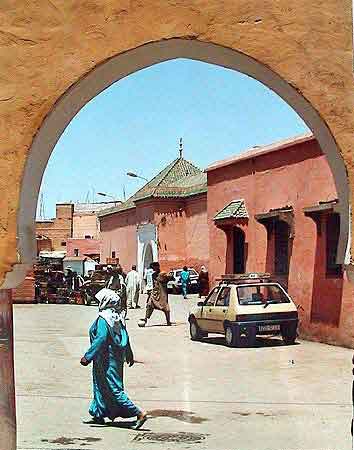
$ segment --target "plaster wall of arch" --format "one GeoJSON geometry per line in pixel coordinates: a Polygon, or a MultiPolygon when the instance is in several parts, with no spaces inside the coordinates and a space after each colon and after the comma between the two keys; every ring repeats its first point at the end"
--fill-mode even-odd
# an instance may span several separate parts
{"type": "Polygon", "coordinates": [[[346,265],[350,265],[350,219],[349,188],[346,168],[336,143],[327,125],[313,106],[294,88],[285,80],[260,62],[240,52],[214,44],[187,39],[175,38],[146,44],[117,55],[98,66],[75,84],[60,98],[44,121],[33,141],[23,175],[18,216],[18,256],[19,264],[15,265],[13,271],[8,273],[2,288],[16,287],[24,278],[26,272],[33,262],[35,253],[35,217],[37,202],[41,181],[49,158],[58,140],[68,124],[86,103],[115,82],[137,71],[161,62],[179,58],[187,58],[213,64],[240,72],[256,79],[278,94],[297,112],[314,134],[326,156],[334,177],[339,200],[337,211],[341,218],[339,247],[337,254],[338,262],[346,265]]]}

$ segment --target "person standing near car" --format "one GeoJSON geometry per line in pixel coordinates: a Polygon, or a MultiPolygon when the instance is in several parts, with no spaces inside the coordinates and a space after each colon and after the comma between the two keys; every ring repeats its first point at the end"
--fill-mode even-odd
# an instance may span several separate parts
{"type": "Polygon", "coordinates": [[[127,307],[130,309],[136,308],[140,308],[138,304],[139,300],[140,280],[138,272],[136,271],[136,267],[137,266],[133,265],[131,270],[127,275],[125,282],[126,282],[127,290],[127,307]]]}
{"type": "Polygon", "coordinates": [[[181,285],[183,297],[185,299],[187,299],[188,287],[190,284],[190,274],[187,267],[188,266],[184,266],[182,271],[180,275],[181,285]]]}
{"type": "Polygon", "coordinates": [[[198,279],[199,291],[199,298],[208,296],[209,291],[209,277],[208,272],[205,266],[203,265],[200,270],[198,279]]]}

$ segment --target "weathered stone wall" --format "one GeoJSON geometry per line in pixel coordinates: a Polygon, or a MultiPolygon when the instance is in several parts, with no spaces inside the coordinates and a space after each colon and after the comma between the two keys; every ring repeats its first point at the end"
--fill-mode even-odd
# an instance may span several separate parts
{"type": "Polygon", "coordinates": [[[0,82],[0,172],[0,276],[19,260],[16,253],[16,229],[21,181],[26,160],[34,136],[55,103],[69,88],[91,70],[109,58],[148,42],[178,37],[214,43],[237,50],[259,61],[279,74],[307,98],[327,123],[338,144],[346,165],[350,182],[354,178],[353,146],[354,119],[353,114],[354,98],[352,72],[352,20],[350,0],[300,0],[290,3],[286,0],[268,0],[261,2],[257,0],[191,0],[187,2],[180,0],[147,0],[79,0],[75,2],[36,0],[26,4],[21,0],[4,0],[0,6],[0,59],[2,68],[0,82]]]}

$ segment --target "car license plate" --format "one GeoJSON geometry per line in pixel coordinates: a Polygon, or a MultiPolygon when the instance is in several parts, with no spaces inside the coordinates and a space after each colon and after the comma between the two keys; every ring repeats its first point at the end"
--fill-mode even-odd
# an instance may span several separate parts
{"type": "Polygon", "coordinates": [[[260,332],[265,331],[279,331],[280,329],[280,325],[262,325],[264,326],[259,326],[259,330],[260,332]]]}

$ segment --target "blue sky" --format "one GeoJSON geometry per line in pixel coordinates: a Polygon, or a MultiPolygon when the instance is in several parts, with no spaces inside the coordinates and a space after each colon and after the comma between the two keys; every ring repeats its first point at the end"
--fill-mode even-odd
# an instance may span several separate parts
{"type": "Polygon", "coordinates": [[[204,63],[182,59],[162,63],[140,71],[116,83],[89,102],[70,123],[55,147],[44,175],[41,190],[44,200],[45,214],[47,218],[55,216],[55,203],[67,201],[105,200],[94,193],[105,192],[122,200],[124,185],[127,197],[144,184],[142,180],[127,177],[126,172],[133,171],[149,179],[178,155],[178,140],[183,137],[185,158],[204,168],[214,161],[237,154],[254,145],[266,144],[308,131],[307,127],[297,114],[276,94],[258,82],[240,73],[204,63]]]}

